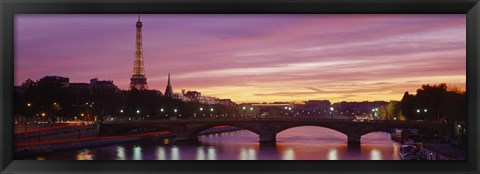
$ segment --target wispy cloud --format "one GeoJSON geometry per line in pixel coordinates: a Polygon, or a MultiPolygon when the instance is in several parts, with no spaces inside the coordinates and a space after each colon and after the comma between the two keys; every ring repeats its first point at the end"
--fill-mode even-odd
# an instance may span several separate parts
{"type": "MultiPolygon", "coordinates": [[[[208,15],[166,14],[162,15],[142,15],[145,70],[150,88],[165,89],[167,74],[171,72],[174,91],[182,89],[197,90],[203,94],[223,98],[230,98],[238,102],[263,101],[286,101],[312,99],[351,100],[399,100],[405,91],[415,91],[421,84],[438,83],[465,84],[466,69],[466,42],[465,15],[208,15]]],[[[46,75],[61,75],[69,77],[74,82],[87,81],[94,77],[113,80],[120,88],[127,89],[132,71],[135,42],[135,29],[136,15],[23,15],[16,15],[15,48],[15,83],[20,84],[28,78],[38,79],[46,75]]]]}

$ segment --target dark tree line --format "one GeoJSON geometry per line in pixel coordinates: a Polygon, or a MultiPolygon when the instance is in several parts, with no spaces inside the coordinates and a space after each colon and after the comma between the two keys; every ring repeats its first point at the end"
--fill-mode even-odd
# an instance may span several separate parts
{"type": "Polygon", "coordinates": [[[179,119],[192,118],[227,117],[232,117],[240,109],[233,107],[216,104],[209,105],[196,102],[185,102],[164,96],[160,91],[152,90],[133,90],[123,91],[116,88],[101,87],[91,88],[72,88],[59,81],[47,78],[43,78],[37,81],[27,80],[18,88],[22,90],[15,90],[15,108],[14,112],[17,117],[17,121],[50,121],[71,120],[75,119],[101,122],[111,118],[127,120],[128,119],[168,119],[175,117],[179,119]]]}
{"type": "Polygon", "coordinates": [[[402,99],[400,107],[403,114],[407,119],[414,120],[444,120],[465,122],[467,117],[466,96],[465,92],[455,89],[449,89],[446,84],[430,85],[422,85],[422,87],[416,91],[418,93],[414,95],[407,93],[406,91],[402,99]]]}

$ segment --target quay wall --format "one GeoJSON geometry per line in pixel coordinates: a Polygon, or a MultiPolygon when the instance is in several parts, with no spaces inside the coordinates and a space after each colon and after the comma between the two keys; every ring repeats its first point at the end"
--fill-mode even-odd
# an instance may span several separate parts
{"type": "Polygon", "coordinates": [[[59,140],[63,140],[79,138],[84,138],[97,137],[98,133],[98,126],[95,124],[91,125],[81,126],[73,126],[65,127],[60,129],[56,129],[40,131],[36,131],[24,133],[18,133],[14,135],[15,144],[22,143],[28,143],[41,142],[59,140]]]}
{"type": "MultiPolygon", "coordinates": [[[[100,146],[133,142],[145,140],[156,140],[164,138],[172,138],[173,136],[168,133],[164,134],[148,136],[137,136],[133,135],[129,137],[115,138],[111,138],[101,139],[101,137],[98,139],[83,141],[77,141],[61,143],[42,144],[38,145],[15,147],[15,158],[24,158],[46,154],[54,151],[67,150],[82,148],[100,146]]],[[[204,135],[242,130],[240,128],[234,127],[222,127],[220,128],[213,128],[199,133],[199,135],[204,135]]],[[[93,134],[97,129],[96,125],[83,126],[89,128],[81,129],[83,132],[90,133],[92,137],[96,137],[97,134],[93,134]]],[[[58,131],[55,133],[65,132],[69,135],[77,133],[75,130],[69,129],[70,131],[58,131]]],[[[54,138],[64,138],[69,136],[54,136],[54,138]]],[[[27,139],[30,137],[26,137],[27,139]]]]}

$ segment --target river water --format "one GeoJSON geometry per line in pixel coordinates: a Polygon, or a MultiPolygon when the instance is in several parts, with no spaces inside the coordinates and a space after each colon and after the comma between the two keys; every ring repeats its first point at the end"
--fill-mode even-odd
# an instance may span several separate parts
{"type": "Polygon", "coordinates": [[[56,160],[400,160],[398,155],[400,144],[391,140],[389,134],[384,132],[375,132],[362,136],[360,147],[352,147],[347,145],[347,136],[340,133],[326,128],[305,126],[286,130],[277,134],[277,143],[274,145],[260,145],[258,142],[258,136],[255,134],[246,130],[206,135],[199,137],[200,143],[180,145],[178,144],[171,144],[168,139],[162,139],[154,141],[129,143],[114,145],[57,152],[38,157],[37,159],[56,160]]]}

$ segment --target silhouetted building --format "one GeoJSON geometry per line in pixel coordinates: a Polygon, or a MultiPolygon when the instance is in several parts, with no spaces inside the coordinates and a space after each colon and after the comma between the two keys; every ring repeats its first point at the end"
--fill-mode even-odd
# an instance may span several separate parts
{"type": "Polygon", "coordinates": [[[249,104],[242,104],[240,107],[243,112],[245,106],[247,111],[252,109],[258,111],[261,117],[269,117],[284,116],[288,115],[293,116],[293,112],[292,109],[293,107],[293,103],[285,102],[281,102],[269,103],[263,102],[265,103],[249,104]]]}
{"type": "Polygon", "coordinates": [[[101,88],[113,88],[117,90],[117,91],[121,90],[115,85],[114,85],[113,81],[109,80],[98,80],[98,78],[94,78],[90,80],[90,83],[71,83],[69,84],[69,88],[76,89],[84,89],[101,88]]]}
{"type": "Polygon", "coordinates": [[[331,104],[329,100],[308,100],[307,102],[306,100],[304,107],[308,110],[329,110],[329,109],[331,106],[331,104]]]}
{"type": "Polygon", "coordinates": [[[196,91],[187,91],[184,95],[189,98],[190,98],[191,101],[195,102],[199,102],[199,98],[201,97],[201,93],[196,91]]]}
{"type": "Polygon", "coordinates": [[[90,88],[90,84],[88,83],[70,83],[69,86],[69,88],[76,89],[88,89],[90,88]]]}
{"type": "Polygon", "coordinates": [[[330,114],[330,110],[331,104],[329,100],[309,100],[303,102],[305,103],[295,104],[295,113],[299,114],[297,115],[308,116],[321,116],[328,115],[330,114]]]}
{"type": "Polygon", "coordinates": [[[90,84],[92,88],[118,88],[118,87],[114,85],[113,81],[109,80],[108,81],[106,80],[98,80],[98,78],[95,78],[90,80],[90,84]]]}
{"type": "MultiPolygon", "coordinates": [[[[194,102],[204,104],[208,104],[210,105],[217,104],[229,106],[233,106],[237,105],[230,99],[221,99],[213,97],[206,96],[202,96],[200,92],[196,91],[188,91],[182,90],[182,93],[177,93],[171,94],[172,96],[172,98],[184,101],[185,102],[194,102]]],[[[169,87],[167,85],[167,88],[166,93],[169,87]]],[[[170,87],[170,92],[171,90],[171,85],[170,87]]]]}
{"type": "Polygon", "coordinates": [[[335,110],[336,111],[343,114],[340,115],[362,115],[370,113],[373,109],[379,108],[381,106],[388,104],[388,102],[382,101],[375,101],[369,102],[371,101],[355,102],[347,102],[343,101],[343,102],[336,103],[332,105],[335,110]]]}

